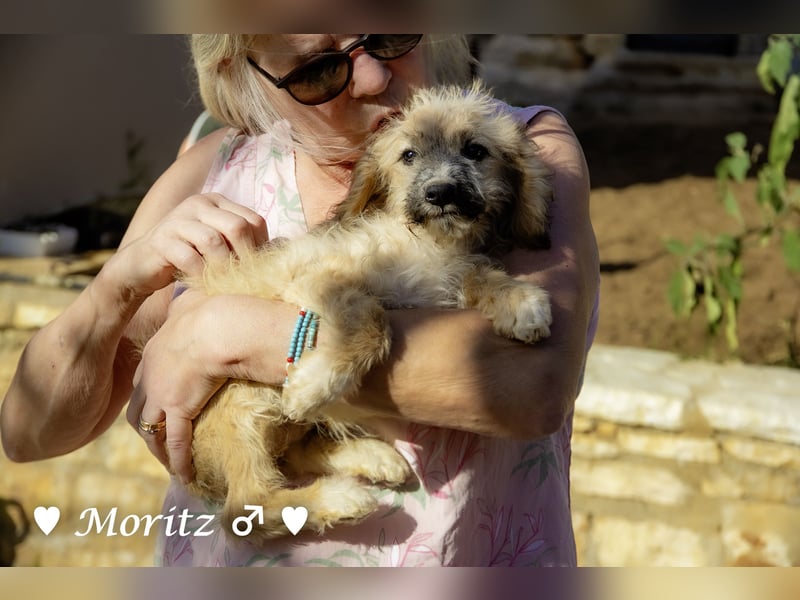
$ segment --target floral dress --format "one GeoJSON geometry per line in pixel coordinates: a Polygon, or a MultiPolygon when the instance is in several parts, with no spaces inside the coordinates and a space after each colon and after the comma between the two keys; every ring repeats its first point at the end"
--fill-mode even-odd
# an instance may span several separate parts
{"type": "MultiPolygon", "coordinates": [[[[220,527],[218,509],[193,497],[175,480],[169,486],[162,514],[185,515],[182,527],[162,527],[158,538],[156,560],[158,565],[259,566],[510,566],[576,565],[576,553],[570,513],[569,479],[572,414],[558,432],[536,440],[522,441],[492,438],[466,432],[390,419],[381,422],[375,430],[407,459],[420,483],[414,491],[375,489],[381,508],[360,524],[335,527],[322,537],[304,531],[255,546],[220,527]]],[[[203,190],[217,192],[260,213],[267,221],[269,239],[302,235],[307,229],[295,178],[294,154],[289,125],[282,121],[269,133],[253,137],[234,130],[228,131],[203,190]]],[[[540,106],[511,110],[524,123],[548,108],[540,106]]],[[[586,353],[591,345],[597,322],[597,301],[586,339],[586,353]]]]}

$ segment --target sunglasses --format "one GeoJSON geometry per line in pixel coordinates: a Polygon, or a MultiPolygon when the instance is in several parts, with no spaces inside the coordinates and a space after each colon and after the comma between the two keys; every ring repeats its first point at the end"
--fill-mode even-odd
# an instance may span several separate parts
{"type": "Polygon", "coordinates": [[[377,60],[388,61],[402,57],[414,49],[422,38],[422,34],[364,34],[356,41],[339,51],[326,51],[314,56],[282,77],[276,78],[259,66],[255,60],[248,56],[247,62],[279,89],[284,89],[298,102],[305,105],[317,105],[330,101],[339,95],[350,83],[353,72],[353,61],[350,54],[359,47],[363,47],[368,54],[377,60]]]}

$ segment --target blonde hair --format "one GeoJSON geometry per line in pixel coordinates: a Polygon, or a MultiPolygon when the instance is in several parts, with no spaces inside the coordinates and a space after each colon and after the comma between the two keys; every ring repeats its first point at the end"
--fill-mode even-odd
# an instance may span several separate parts
{"type": "MultiPolygon", "coordinates": [[[[222,123],[253,135],[268,131],[276,122],[285,118],[279,113],[278,104],[270,97],[273,92],[265,87],[260,75],[247,63],[247,53],[253,49],[258,36],[239,34],[193,34],[191,38],[191,50],[195,68],[199,93],[203,103],[212,116],[222,123]]],[[[424,35],[420,44],[432,81],[437,84],[469,85],[472,80],[473,61],[465,35],[424,35]]]]}

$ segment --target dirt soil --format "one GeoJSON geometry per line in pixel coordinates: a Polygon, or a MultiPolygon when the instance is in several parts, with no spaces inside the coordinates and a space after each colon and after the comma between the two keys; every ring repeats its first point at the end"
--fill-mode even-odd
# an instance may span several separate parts
{"type": "MultiPolygon", "coordinates": [[[[667,300],[668,281],[679,263],[666,249],[663,241],[672,237],[689,243],[695,236],[737,231],[737,222],[726,214],[720,202],[713,173],[715,164],[726,153],[723,137],[731,128],[658,126],[644,127],[633,126],[613,128],[577,124],[575,130],[583,144],[592,175],[591,213],[601,255],[601,316],[596,342],[667,350],[686,356],[723,360],[735,358],[748,363],[791,365],[790,344],[800,351],[800,274],[788,271],[776,244],[748,247],[743,254],[744,274],[744,297],[740,306],[739,325],[740,351],[736,357],[728,353],[722,334],[713,339],[707,335],[703,309],[685,321],[674,316],[667,300]]],[[[753,180],[735,189],[742,205],[755,205],[753,180]]],[[[762,127],[748,133],[752,140],[768,141],[768,130],[762,127]]],[[[745,211],[745,219],[751,223],[758,223],[757,211],[745,211]]],[[[800,160],[795,155],[789,174],[796,178],[800,160]]]]}

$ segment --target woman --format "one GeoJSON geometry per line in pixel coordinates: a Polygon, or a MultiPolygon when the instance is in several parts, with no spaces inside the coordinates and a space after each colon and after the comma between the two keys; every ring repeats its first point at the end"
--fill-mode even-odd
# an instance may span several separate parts
{"type": "MultiPolygon", "coordinates": [[[[279,384],[298,307],[246,296],[205,296],[193,290],[174,297],[174,274],[200,272],[205,258],[223,257],[274,238],[295,236],[320,223],[347,192],[352,167],[369,135],[422,85],[469,82],[470,60],[465,40],[456,36],[314,35],[272,36],[194,35],[192,46],[202,98],[214,118],[232,127],[210,134],[180,156],[145,196],[116,254],[71,306],[35,335],[26,348],[1,410],[4,450],[14,460],[34,460],[66,453],[87,444],[108,428],[128,400],[127,416],[157,458],[175,475],[163,509],[174,514],[187,507],[194,516],[214,511],[188,496],[179,482],[193,478],[190,449],[192,422],[215,391],[230,377],[279,384]],[[147,340],[140,362],[132,349],[147,340]]],[[[596,322],[599,259],[588,213],[589,175],[578,143],[562,116],[543,106],[515,111],[555,175],[550,251],[513,250],[503,259],[509,271],[548,289],[553,305],[552,336],[531,347],[496,336],[488,322],[475,311],[423,309],[390,311],[394,339],[391,359],[368,375],[356,403],[378,412],[377,431],[407,457],[421,484],[415,491],[383,493],[381,510],[358,526],[336,528],[323,538],[304,533],[255,548],[217,529],[212,536],[176,536],[162,530],[159,560],[164,564],[520,565],[576,563],[569,509],[569,465],[572,410],[596,322]]],[[[324,321],[317,342],[324,343],[324,321]]]]}

